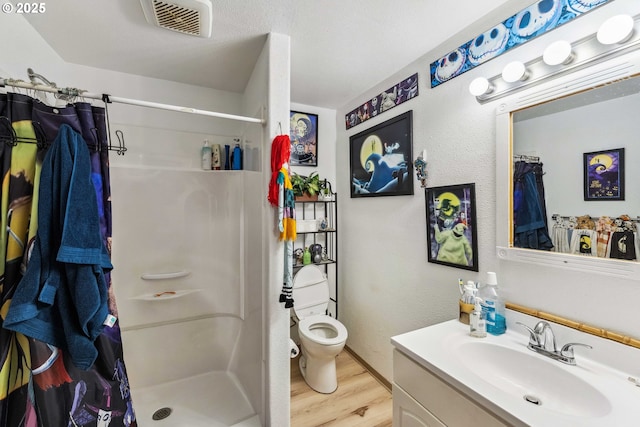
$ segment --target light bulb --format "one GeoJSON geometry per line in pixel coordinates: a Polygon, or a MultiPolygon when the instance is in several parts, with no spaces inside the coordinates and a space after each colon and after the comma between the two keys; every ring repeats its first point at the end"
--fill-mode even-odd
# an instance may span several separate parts
{"type": "Polygon", "coordinates": [[[474,96],[480,96],[491,92],[492,88],[490,83],[487,78],[483,77],[478,77],[471,82],[469,86],[469,92],[474,96]]]}
{"type": "Polygon", "coordinates": [[[569,63],[573,59],[572,48],[570,43],[564,40],[560,40],[551,44],[544,50],[543,57],[543,61],[548,65],[552,66],[569,63]]]}
{"type": "Polygon", "coordinates": [[[600,27],[597,33],[597,39],[601,44],[610,45],[621,43],[629,39],[633,32],[634,20],[631,16],[622,14],[614,16],[606,20],[600,27]]]}
{"type": "Polygon", "coordinates": [[[526,67],[522,62],[518,61],[513,61],[505,66],[502,72],[502,77],[504,81],[508,83],[512,83],[521,80],[525,80],[527,76],[526,71],[526,67]]]}

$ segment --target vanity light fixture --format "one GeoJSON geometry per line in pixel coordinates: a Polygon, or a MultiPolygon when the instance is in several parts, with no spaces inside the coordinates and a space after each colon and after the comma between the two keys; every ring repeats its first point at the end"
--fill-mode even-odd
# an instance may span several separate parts
{"type": "Polygon", "coordinates": [[[492,86],[487,78],[483,77],[478,77],[471,82],[469,86],[469,92],[474,96],[479,96],[484,95],[489,93],[493,90],[493,86],[492,86]]]}
{"type": "Polygon", "coordinates": [[[547,65],[554,66],[562,64],[566,64],[570,63],[573,59],[573,55],[572,48],[570,43],[564,40],[559,40],[549,45],[543,52],[543,60],[547,65]]]}
{"type": "Polygon", "coordinates": [[[527,73],[525,65],[519,61],[514,61],[507,64],[504,68],[502,72],[502,77],[504,81],[508,83],[512,83],[525,80],[527,77],[527,73]]]}
{"type": "Polygon", "coordinates": [[[488,83],[473,83],[469,86],[469,90],[476,98],[477,102],[483,104],[507,96],[550,80],[624,55],[640,49],[640,16],[616,15],[604,21],[598,30],[580,39],[572,41],[557,41],[549,45],[542,54],[527,61],[515,61],[506,65],[501,73],[487,78],[488,83]],[[486,87],[490,88],[483,91],[486,87]]]}
{"type": "Polygon", "coordinates": [[[604,45],[613,45],[622,43],[628,40],[631,36],[633,34],[634,20],[631,16],[623,14],[614,16],[606,20],[599,28],[597,32],[597,41],[604,45]]]}

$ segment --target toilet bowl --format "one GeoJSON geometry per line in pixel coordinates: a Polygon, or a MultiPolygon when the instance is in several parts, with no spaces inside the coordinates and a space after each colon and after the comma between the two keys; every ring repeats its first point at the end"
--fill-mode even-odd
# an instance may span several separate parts
{"type": "Polygon", "coordinates": [[[327,309],[330,298],[328,281],[321,269],[313,265],[308,265],[299,270],[294,278],[293,287],[294,311],[298,320],[298,331],[302,349],[299,364],[302,375],[308,385],[313,389],[321,393],[333,393],[337,387],[337,378],[335,362],[335,358],[343,349],[348,336],[345,326],[336,319],[325,314],[327,309]]]}

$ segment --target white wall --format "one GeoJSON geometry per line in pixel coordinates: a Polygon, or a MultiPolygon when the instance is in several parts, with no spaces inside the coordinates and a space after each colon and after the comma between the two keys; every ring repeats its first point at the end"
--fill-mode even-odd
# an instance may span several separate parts
{"type": "MultiPolygon", "coordinates": [[[[41,74],[61,87],[69,86],[83,89],[89,92],[197,108],[199,109],[226,112],[232,114],[241,114],[242,97],[237,94],[178,83],[67,63],[59,57],[22,16],[13,14],[0,14],[0,32],[11,43],[5,43],[0,61],[0,76],[28,81],[27,68],[32,68],[37,73],[41,74]]],[[[110,120],[114,123],[124,123],[152,128],[178,130],[232,136],[238,135],[239,129],[237,122],[189,114],[172,112],[113,103],[108,108],[110,120]]],[[[141,141],[127,141],[133,151],[127,155],[140,156],[139,151],[145,151],[141,141]]],[[[196,157],[202,143],[198,143],[195,147],[185,147],[186,150],[194,148],[196,157]]],[[[96,101],[98,105],[103,103],[96,101]]]]}
{"type": "Polygon", "coordinates": [[[263,156],[263,169],[268,172],[263,183],[264,192],[262,201],[268,214],[263,216],[263,236],[265,260],[264,277],[269,278],[263,290],[266,310],[264,326],[268,332],[265,337],[265,358],[267,365],[265,382],[266,390],[266,426],[288,426],[290,421],[290,406],[289,401],[290,389],[289,344],[289,312],[279,300],[282,287],[284,250],[276,235],[277,210],[270,206],[267,200],[266,191],[270,178],[270,162],[271,142],[275,136],[281,133],[279,123],[288,124],[290,105],[290,37],[272,32],[268,39],[268,44],[261,54],[260,63],[264,61],[268,70],[267,125],[265,131],[268,141],[266,145],[269,155],[263,156]]]}
{"type": "Polygon", "coordinates": [[[338,192],[344,195],[340,204],[340,286],[341,320],[349,331],[348,345],[387,379],[392,379],[392,347],[389,340],[391,336],[453,318],[458,316],[458,279],[484,281],[486,271],[496,271],[504,296],[510,301],[638,337],[640,329],[633,303],[640,298],[640,287],[637,282],[498,260],[495,254],[496,238],[496,189],[495,113],[501,101],[480,105],[468,92],[468,84],[477,76],[491,77],[499,73],[505,64],[517,58],[525,62],[540,55],[548,43],[564,36],[573,41],[596,31],[603,20],[624,10],[632,10],[635,15],[640,7],[635,0],[618,0],[511,51],[433,89],[429,85],[429,64],[433,61],[531,3],[527,1],[509,1],[501,11],[490,14],[439,47],[351,101],[337,112],[337,146],[336,157],[338,192]],[[415,153],[428,149],[428,187],[474,182],[476,186],[479,262],[480,269],[477,273],[427,262],[424,189],[415,181],[413,196],[402,196],[349,199],[349,136],[413,109],[413,149],[415,153]],[[419,72],[420,96],[345,132],[343,116],[365,101],[415,72],[419,72]]]}
{"type": "MultiPolygon", "coordinates": [[[[303,104],[291,103],[291,110],[314,114],[318,115],[318,167],[300,166],[292,166],[290,170],[298,174],[308,176],[311,172],[316,171],[321,179],[327,179],[331,184],[335,192],[336,178],[336,125],[336,110],[318,107],[303,104]]],[[[284,133],[289,132],[288,121],[287,126],[282,128],[284,133]]]]}

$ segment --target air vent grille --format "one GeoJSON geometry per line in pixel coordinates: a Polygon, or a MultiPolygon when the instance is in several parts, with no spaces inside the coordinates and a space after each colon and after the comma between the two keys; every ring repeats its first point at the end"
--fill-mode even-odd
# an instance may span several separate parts
{"type": "Polygon", "coordinates": [[[196,10],[161,1],[155,0],[153,2],[155,15],[159,26],[172,30],[188,34],[199,36],[201,35],[201,30],[200,25],[201,21],[200,12],[196,10]]]}
{"type": "Polygon", "coordinates": [[[150,24],[166,29],[184,34],[197,36],[207,38],[211,37],[212,29],[212,7],[211,0],[140,0],[143,12],[146,19],[150,24]]]}

